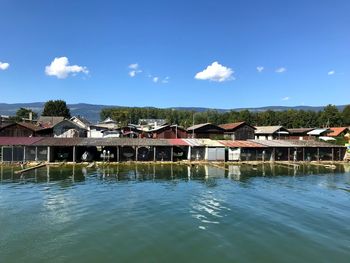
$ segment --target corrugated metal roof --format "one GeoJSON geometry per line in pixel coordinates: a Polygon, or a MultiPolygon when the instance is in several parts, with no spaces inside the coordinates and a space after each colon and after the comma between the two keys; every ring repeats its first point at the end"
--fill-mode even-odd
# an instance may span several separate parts
{"type": "Polygon", "coordinates": [[[325,142],[310,140],[294,140],[292,141],[296,148],[297,147],[322,147],[326,148],[331,147],[343,147],[345,146],[336,145],[325,142]]]}
{"type": "Polygon", "coordinates": [[[181,139],[184,140],[189,146],[196,147],[203,147],[207,146],[212,147],[223,147],[223,145],[217,141],[216,140],[206,139],[195,139],[189,138],[191,139],[181,139]]]}
{"type": "Polygon", "coordinates": [[[169,143],[170,144],[176,146],[189,146],[189,144],[183,139],[167,139],[169,143]]]}
{"type": "Polygon", "coordinates": [[[336,145],[318,141],[310,140],[251,140],[249,141],[254,142],[262,145],[268,147],[344,147],[342,146],[336,145]]]}
{"type": "Polygon", "coordinates": [[[328,133],[330,130],[326,128],[318,128],[316,129],[315,129],[307,133],[308,135],[312,135],[317,136],[328,133]]]}
{"type": "Polygon", "coordinates": [[[188,128],[187,127],[187,131],[190,131],[202,128],[207,126],[211,126],[216,129],[222,131],[224,131],[224,129],[214,124],[210,123],[204,123],[200,124],[197,124],[192,126],[188,128]]]}
{"type": "Polygon", "coordinates": [[[39,123],[44,127],[52,127],[54,126],[65,119],[64,117],[58,116],[40,116],[37,122],[38,123],[39,123]]]}
{"type": "Polygon", "coordinates": [[[37,132],[43,130],[47,130],[51,128],[43,127],[39,126],[32,123],[21,122],[17,124],[33,131],[37,132]]]}
{"type": "Polygon", "coordinates": [[[257,143],[266,147],[295,147],[295,145],[292,140],[249,140],[252,142],[257,143]]]}
{"type": "Polygon", "coordinates": [[[227,147],[242,148],[259,148],[264,147],[263,145],[256,143],[252,141],[240,140],[233,140],[235,141],[229,140],[220,140],[219,142],[225,146],[227,147]]]}
{"type": "Polygon", "coordinates": [[[0,137],[0,145],[3,146],[17,146],[21,145],[22,146],[26,146],[31,145],[37,143],[42,140],[44,139],[40,137],[0,137]]]}
{"type": "Polygon", "coordinates": [[[34,123],[18,122],[18,123],[14,123],[8,124],[5,125],[0,127],[0,129],[2,129],[12,126],[18,125],[30,130],[34,132],[36,132],[48,129],[50,129],[46,127],[42,127],[38,125],[32,124],[34,123]]]}
{"type": "Polygon", "coordinates": [[[296,133],[298,134],[303,133],[305,133],[306,135],[306,133],[311,131],[315,129],[313,128],[291,128],[293,129],[288,129],[288,130],[290,133],[292,135],[296,133]]]}
{"type": "Polygon", "coordinates": [[[188,146],[204,146],[198,139],[194,139],[191,138],[187,139],[182,139],[183,141],[187,143],[188,146]]]}
{"type": "Polygon", "coordinates": [[[83,139],[81,138],[62,138],[48,137],[44,137],[46,138],[41,138],[43,139],[35,143],[34,144],[34,145],[39,146],[75,146],[83,139]]]}
{"type": "Polygon", "coordinates": [[[157,139],[141,138],[143,139],[135,138],[80,138],[80,142],[79,140],[78,146],[171,146],[170,141],[169,143],[167,139],[157,139]]]}
{"type": "Polygon", "coordinates": [[[257,126],[255,127],[256,129],[255,134],[272,134],[276,133],[281,130],[286,131],[288,131],[282,126],[257,126]]]}
{"type": "Polygon", "coordinates": [[[65,138],[43,137],[0,137],[0,146],[25,146],[29,145],[36,146],[173,146],[177,145],[199,147],[234,147],[247,148],[270,147],[342,147],[344,146],[335,145],[324,142],[309,140],[252,140],[242,141],[220,140],[220,141],[208,139],[154,139],[120,138],[65,138]]]}
{"type": "Polygon", "coordinates": [[[250,125],[243,121],[243,122],[232,123],[228,123],[219,125],[219,127],[220,127],[226,130],[227,131],[233,130],[243,125],[245,125],[249,126],[254,129],[256,129],[256,128],[250,125]]]}
{"type": "Polygon", "coordinates": [[[188,127],[187,130],[196,130],[196,129],[204,127],[208,125],[211,125],[211,123],[201,123],[203,124],[198,124],[188,127]]]}

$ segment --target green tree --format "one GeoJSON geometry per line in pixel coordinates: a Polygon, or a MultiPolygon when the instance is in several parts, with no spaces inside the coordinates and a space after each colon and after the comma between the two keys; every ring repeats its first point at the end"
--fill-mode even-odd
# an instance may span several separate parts
{"type": "Polygon", "coordinates": [[[19,109],[18,109],[16,113],[16,117],[23,119],[28,119],[30,117],[30,113],[32,113],[32,118],[35,119],[38,117],[38,114],[34,112],[30,109],[21,108],[19,109]]]}
{"type": "Polygon", "coordinates": [[[350,126],[350,105],[347,105],[343,110],[342,112],[343,122],[344,125],[350,126]]]}
{"type": "Polygon", "coordinates": [[[342,123],[342,118],[341,114],[337,108],[336,106],[329,104],[329,105],[325,107],[323,111],[320,113],[319,120],[319,125],[323,127],[329,127],[340,126],[342,123]]]}
{"type": "Polygon", "coordinates": [[[69,118],[71,117],[69,108],[67,106],[66,102],[62,100],[50,100],[45,103],[44,108],[42,115],[43,116],[59,116],[67,118],[69,118]]]}

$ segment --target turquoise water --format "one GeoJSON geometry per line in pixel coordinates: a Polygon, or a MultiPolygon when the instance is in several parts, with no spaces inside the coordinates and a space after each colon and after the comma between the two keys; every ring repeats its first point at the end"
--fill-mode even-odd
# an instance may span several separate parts
{"type": "Polygon", "coordinates": [[[295,167],[262,165],[256,166],[226,166],[225,169],[211,166],[147,165],[123,165],[98,169],[87,169],[80,166],[43,169],[20,176],[13,174],[13,169],[2,167],[0,186],[0,262],[294,262],[350,262],[350,175],[348,166],[338,166],[334,169],[317,166],[305,166],[295,167]]]}

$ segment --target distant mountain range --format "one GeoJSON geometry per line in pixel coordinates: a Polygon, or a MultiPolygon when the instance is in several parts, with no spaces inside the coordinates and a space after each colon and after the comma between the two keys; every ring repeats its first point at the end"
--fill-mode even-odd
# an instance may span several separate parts
{"type": "MultiPolygon", "coordinates": [[[[123,106],[105,105],[100,105],[81,103],[76,104],[67,104],[70,109],[72,116],[77,115],[83,116],[88,119],[92,122],[98,122],[100,119],[100,111],[105,108],[116,107],[121,107],[123,106]]],[[[25,108],[29,108],[36,112],[41,113],[43,109],[45,102],[36,102],[32,103],[13,103],[15,104],[0,103],[0,115],[15,115],[16,111],[21,107],[25,108]]],[[[281,111],[290,109],[299,110],[303,110],[318,111],[323,110],[324,106],[295,106],[291,107],[285,106],[265,106],[267,107],[245,108],[233,108],[232,110],[238,111],[245,110],[254,111],[252,112],[271,110],[277,111],[281,111]]],[[[170,107],[168,108],[179,110],[188,110],[200,112],[210,110],[210,108],[198,107],[170,107]]],[[[232,109],[214,109],[220,112],[226,112],[232,109]]],[[[338,105],[338,110],[343,110],[346,105],[338,105]]]]}

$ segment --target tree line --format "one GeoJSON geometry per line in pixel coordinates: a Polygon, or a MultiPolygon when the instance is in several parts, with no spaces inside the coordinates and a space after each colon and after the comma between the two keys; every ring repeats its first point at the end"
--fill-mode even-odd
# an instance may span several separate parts
{"type": "Polygon", "coordinates": [[[129,107],[111,108],[103,109],[100,114],[101,120],[105,119],[109,117],[123,125],[130,123],[138,123],[140,119],[166,119],[168,123],[177,124],[186,128],[194,124],[205,123],[209,122],[217,125],[220,124],[244,121],[255,126],[260,126],[281,125],[287,128],[314,127],[331,127],[350,126],[350,105],[346,106],[343,111],[339,111],[335,105],[329,105],[320,111],[315,111],[295,110],[291,109],[283,111],[277,111],[269,110],[258,112],[249,110],[220,112],[216,110],[211,110],[200,112],[187,110],[165,109],[153,108],[149,107],[145,108],[129,107]]]}
{"type": "MultiPolygon", "coordinates": [[[[314,127],[331,127],[350,126],[350,105],[346,106],[341,112],[335,105],[330,104],[320,111],[315,111],[295,110],[291,109],[283,111],[278,111],[268,110],[259,112],[246,110],[238,111],[231,110],[231,111],[220,112],[216,110],[209,110],[202,112],[188,110],[162,109],[150,107],[119,107],[103,109],[100,113],[101,121],[109,117],[118,122],[122,125],[126,125],[130,123],[138,123],[140,119],[166,119],[167,123],[177,124],[186,128],[194,124],[205,123],[209,122],[218,125],[220,124],[244,121],[251,125],[260,126],[281,125],[287,128],[314,127]]],[[[51,100],[46,102],[43,111],[42,116],[62,116],[66,118],[70,118],[70,111],[65,101],[61,100],[51,100]]],[[[29,118],[30,111],[35,120],[38,114],[29,109],[20,108],[14,117],[13,121],[19,121],[25,118],[29,118]]]]}

